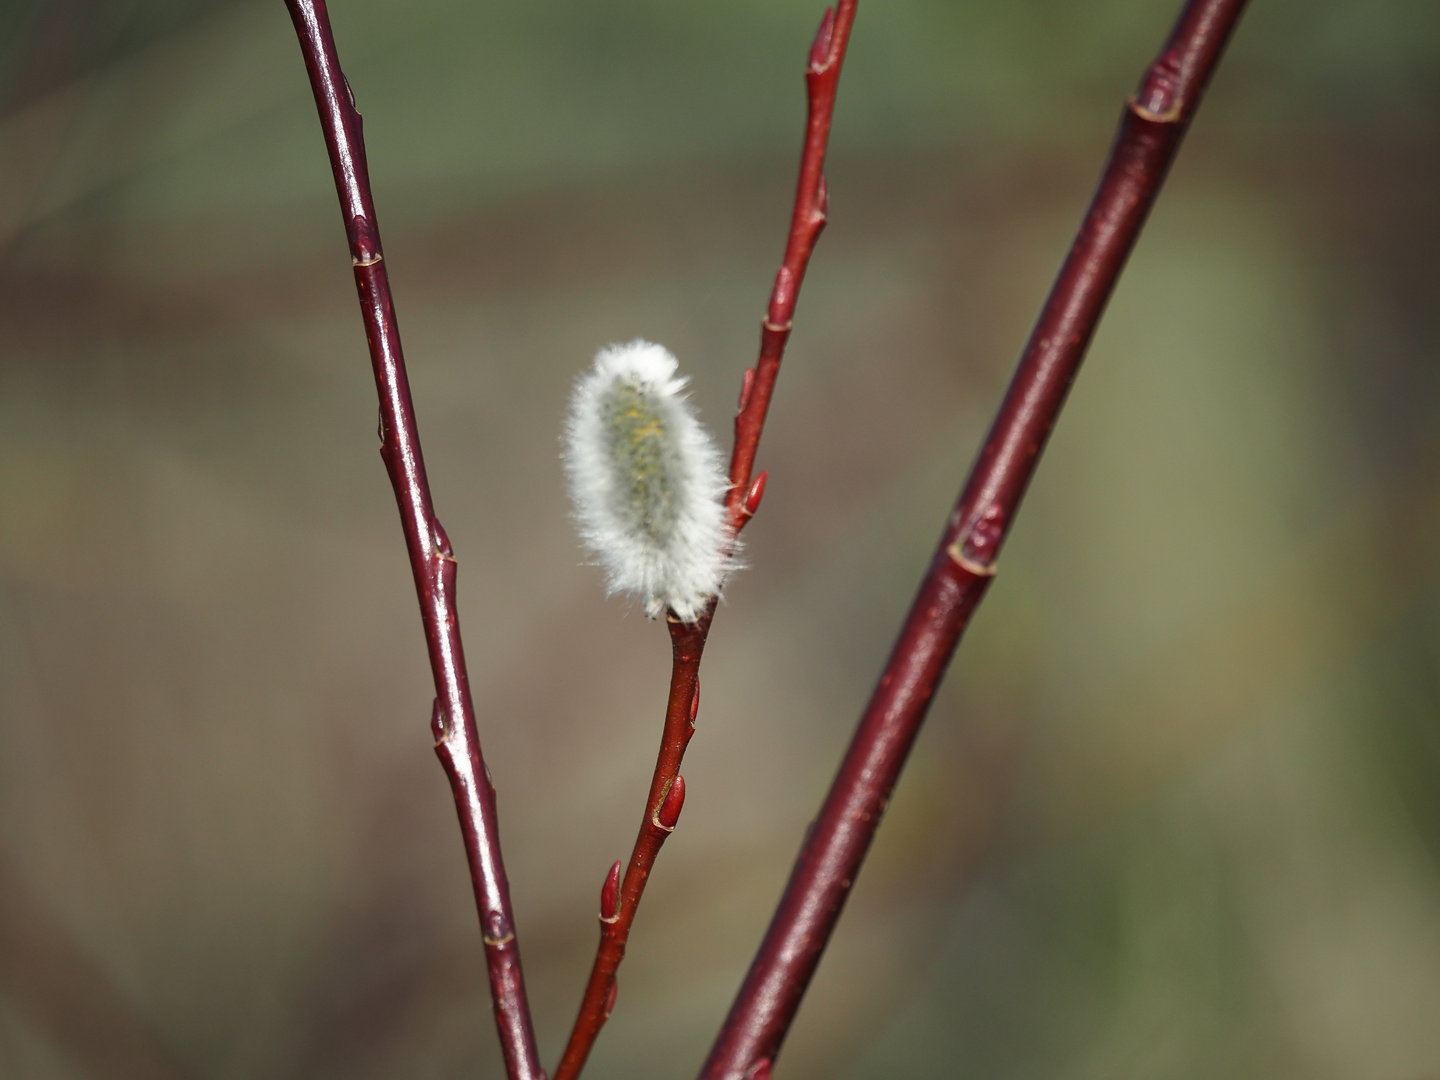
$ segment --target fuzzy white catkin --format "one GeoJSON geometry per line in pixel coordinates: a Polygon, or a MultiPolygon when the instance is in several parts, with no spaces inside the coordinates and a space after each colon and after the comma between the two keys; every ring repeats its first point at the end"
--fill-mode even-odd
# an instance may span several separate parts
{"type": "Polygon", "coordinates": [[[648,617],[657,617],[668,605],[682,621],[694,622],[721,586],[729,546],[723,502],[728,486],[718,451],[682,393],[686,380],[676,375],[678,361],[664,347],[639,339],[606,347],[597,354],[593,369],[577,380],[564,433],[564,463],[581,538],[606,573],[609,591],[637,594],[648,617]]]}

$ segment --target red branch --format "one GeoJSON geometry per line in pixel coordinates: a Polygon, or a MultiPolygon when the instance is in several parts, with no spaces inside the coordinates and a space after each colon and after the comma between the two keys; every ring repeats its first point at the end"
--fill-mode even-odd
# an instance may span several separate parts
{"type": "Polygon", "coordinates": [[[360,115],[340,66],[324,0],[286,0],[297,32],[319,112],[343,214],[380,404],[381,453],[395,492],[418,596],[436,693],[432,717],[435,748],[452,787],[479,915],[497,1025],[510,1080],[543,1080],[524,985],[507,881],[499,845],[495,796],[481,753],[455,606],[456,561],[446,534],[434,515],[368,177],[360,115]]]}
{"type": "MultiPolygon", "coordinates": [[[[744,373],[736,421],[726,513],[732,532],[737,535],[759,507],[767,475],[750,476],[808,261],[826,220],[826,191],[823,169],[839,77],[856,9],[856,0],[841,0],[837,10],[827,8],[811,49],[806,73],[808,105],[807,128],[792,219],[784,257],[763,322],[758,364],[744,373]]],[[[613,865],[601,893],[599,947],[572,1031],[554,1080],[576,1080],[616,1000],[616,973],[624,956],[631,926],[657,855],[676,823],[684,798],[684,782],[679,772],[694,727],[699,703],[698,670],[716,607],[713,600],[696,623],[688,626],[672,614],[667,617],[673,652],[672,676],[660,748],[639,833],[622,881],[618,862],[613,865]]]]}
{"type": "Polygon", "coordinates": [[[701,1074],[702,1080],[766,1080],[842,909],[931,700],[962,633],[995,574],[997,556],[1105,306],[1246,0],[1189,0],[1167,44],[1127,106],[1101,182],[1039,318],[977,460],[950,517],[891,654],[824,803],[806,839],[771,924],[701,1074]]]}
{"type": "Polygon", "coordinates": [[[761,347],[756,367],[745,371],[736,419],[727,505],[731,526],[738,532],[757,509],[765,486],[765,473],[751,483],[753,465],[783,353],[791,331],[794,309],[813,248],[827,220],[827,192],[823,169],[839,77],[856,10],[855,0],[841,0],[837,10],[827,8],[811,49],[806,75],[808,103],[807,129],[791,225],[783,263],[776,276],[766,317],[762,323],[761,347]]]}
{"type": "Polygon", "coordinates": [[[678,771],[694,729],[699,703],[698,668],[714,607],[710,608],[691,626],[670,615],[667,620],[672,639],[673,667],[662,739],[642,823],[622,882],[619,862],[614,863],[600,893],[600,942],[578,1013],[554,1080],[572,1080],[581,1072],[595,1041],[614,1007],[617,990],[616,972],[624,956],[631,927],[651,871],[663,843],[675,827],[685,798],[685,784],[678,771]]]}

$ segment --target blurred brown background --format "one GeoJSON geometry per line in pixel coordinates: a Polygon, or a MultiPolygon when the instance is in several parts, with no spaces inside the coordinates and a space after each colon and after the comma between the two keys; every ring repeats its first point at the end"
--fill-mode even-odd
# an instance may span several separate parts
{"type": "MultiPolygon", "coordinates": [[[[1434,0],[1255,0],[1100,332],[990,594],[951,673],[779,1068],[787,1078],[1426,1078],[1440,1073],[1440,15],[1434,0]]],[[[459,832],[427,728],[431,691],[396,513],[376,449],[374,396],[330,176],[291,24],[279,0],[5,0],[0,10],[0,1074],[7,1078],[499,1077],[459,832]]],[[[657,737],[669,656],[665,631],[603,594],[568,525],[556,440],[569,384],[599,345],[644,334],[676,350],[721,441],[783,243],[803,112],[802,66],[820,2],[334,0],[331,15],[360,108],[438,510],[461,559],[461,611],[544,1055],[557,1056],[593,949],[598,886],[632,841],[657,737]]],[[[737,984],[1096,176],[1122,101],[1170,27],[1176,0],[865,0],[842,85],[830,166],[832,222],[817,251],[761,456],[771,486],[711,642],[687,808],[638,920],[615,1014],[590,1066],[594,1079],[692,1076],[737,984]]]]}

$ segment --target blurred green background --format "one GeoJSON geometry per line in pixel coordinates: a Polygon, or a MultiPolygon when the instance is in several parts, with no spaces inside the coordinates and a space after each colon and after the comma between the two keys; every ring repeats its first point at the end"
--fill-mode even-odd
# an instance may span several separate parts
{"type": "MultiPolygon", "coordinates": [[[[1093,346],[988,598],[951,673],[778,1068],[784,1078],[1434,1078],[1440,1071],[1440,14],[1434,0],[1255,0],[1093,346]]],[[[280,0],[4,0],[0,19],[0,1076],[19,1078],[500,1077],[473,911],[449,795],[429,742],[430,683],[392,496],[376,451],[374,394],[331,179],[293,31],[280,0]]],[[[632,842],[658,734],[670,649],[664,631],[603,593],[568,524],[556,442],[569,384],[599,345],[644,334],[676,350],[721,441],[783,244],[803,116],[802,68],[819,3],[334,1],[330,14],[358,102],[438,510],[459,555],[462,620],[545,1059],[554,1063],[589,966],[602,875],[632,842]]],[[[771,486],[711,640],[686,810],[637,922],[615,1012],[590,1065],[594,1079],[693,1076],[724,1013],[1100,168],[1121,105],[1171,25],[1175,0],[864,0],[841,89],[829,171],[832,221],[815,255],[761,456],[771,486]]]]}

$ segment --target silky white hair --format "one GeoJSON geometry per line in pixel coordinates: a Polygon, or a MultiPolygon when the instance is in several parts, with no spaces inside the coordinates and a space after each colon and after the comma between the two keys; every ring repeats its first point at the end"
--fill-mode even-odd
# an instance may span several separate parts
{"type": "Polygon", "coordinates": [[[599,350],[592,369],[577,381],[564,431],[564,463],[581,539],[606,573],[609,593],[626,592],[639,596],[646,615],[654,619],[668,606],[682,621],[693,623],[720,588],[733,538],[728,535],[723,500],[729,486],[718,451],[682,392],[687,379],[677,376],[677,359],[660,345],[638,339],[599,350]]]}

